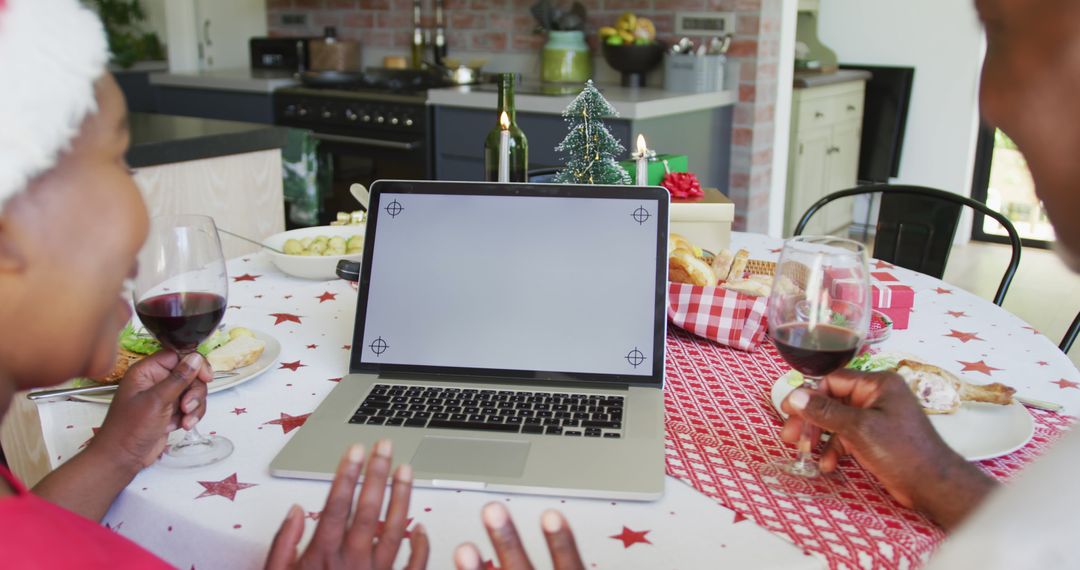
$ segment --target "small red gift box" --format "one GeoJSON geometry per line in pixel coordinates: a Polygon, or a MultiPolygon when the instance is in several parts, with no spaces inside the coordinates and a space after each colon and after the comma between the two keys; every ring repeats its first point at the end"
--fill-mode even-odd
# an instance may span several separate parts
{"type": "MultiPolygon", "coordinates": [[[[892,319],[894,330],[902,330],[908,328],[910,314],[914,304],[914,290],[909,286],[902,284],[890,273],[884,271],[870,272],[872,289],[872,307],[892,319]]],[[[833,297],[843,299],[850,297],[855,280],[852,276],[852,269],[834,269],[826,271],[825,282],[833,297]]]]}
{"type": "Polygon", "coordinates": [[[753,351],[761,344],[767,331],[766,319],[767,297],[756,297],[729,290],[722,287],[706,287],[680,283],[668,282],[668,318],[676,325],[694,334],[740,350],[753,351]]]}

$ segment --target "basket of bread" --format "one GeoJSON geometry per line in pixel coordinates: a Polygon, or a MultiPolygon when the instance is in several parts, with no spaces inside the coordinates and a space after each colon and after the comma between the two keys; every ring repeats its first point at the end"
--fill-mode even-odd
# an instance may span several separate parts
{"type": "Polygon", "coordinates": [[[674,232],[669,238],[669,292],[668,317],[677,326],[694,334],[740,350],[753,351],[761,344],[767,331],[766,312],[768,297],[771,291],[775,262],[751,259],[747,250],[741,249],[735,252],[725,249],[715,253],[703,250],[674,232]]]}

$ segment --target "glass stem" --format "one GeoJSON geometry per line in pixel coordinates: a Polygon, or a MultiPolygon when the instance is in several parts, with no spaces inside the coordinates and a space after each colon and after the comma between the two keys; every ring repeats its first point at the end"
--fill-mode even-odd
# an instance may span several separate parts
{"type": "MultiPolygon", "coordinates": [[[[811,454],[815,442],[812,437],[813,427],[809,422],[803,420],[801,429],[800,436],[797,446],[797,456],[795,469],[801,472],[811,472],[814,468],[814,461],[811,454]]],[[[817,378],[804,377],[804,387],[814,391],[818,391],[819,381],[817,378]]]]}
{"type": "MultiPolygon", "coordinates": [[[[191,429],[185,432],[184,437],[175,447],[187,447],[195,445],[207,445],[211,443],[210,439],[200,433],[196,424],[191,429]]],[[[178,363],[184,361],[182,360],[195,351],[178,352],[178,363]]],[[[201,381],[197,379],[195,381],[201,381]]]]}

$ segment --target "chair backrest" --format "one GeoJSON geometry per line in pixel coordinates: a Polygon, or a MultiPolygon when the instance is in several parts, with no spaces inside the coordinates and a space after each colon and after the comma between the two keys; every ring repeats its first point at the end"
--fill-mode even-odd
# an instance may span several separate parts
{"type": "Polygon", "coordinates": [[[1080,331],[1080,313],[1078,313],[1068,330],[1066,332],[1059,347],[1066,354],[1070,351],[1073,344],[1080,331]]]}
{"type": "Polygon", "coordinates": [[[970,207],[998,221],[1008,233],[1012,254],[994,299],[994,304],[1001,305],[1019,265],[1021,246],[1019,235],[1008,218],[983,204],[964,196],[926,187],[878,184],[843,190],[827,195],[814,204],[805,212],[795,228],[794,235],[800,235],[815,213],[830,202],[851,196],[881,193],[882,199],[873,254],[875,258],[939,278],[943,276],[963,206],[970,207]]]}

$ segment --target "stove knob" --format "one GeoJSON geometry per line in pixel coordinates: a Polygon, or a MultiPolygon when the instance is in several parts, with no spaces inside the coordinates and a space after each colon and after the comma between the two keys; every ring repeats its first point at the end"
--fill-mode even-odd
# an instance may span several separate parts
{"type": "Polygon", "coordinates": [[[347,108],[345,111],[345,117],[350,121],[357,121],[358,117],[357,113],[351,108],[347,108]]]}
{"type": "Polygon", "coordinates": [[[362,121],[365,122],[371,122],[372,118],[370,114],[364,114],[362,117],[362,121]]]}
{"type": "Polygon", "coordinates": [[[385,117],[384,117],[381,115],[377,115],[375,121],[376,119],[376,123],[381,124],[383,124],[385,121],[385,117]]]}
{"type": "Polygon", "coordinates": [[[399,124],[399,120],[397,117],[393,117],[393,115],[390,119],[390,123],[393,125],[397,125],[399,124]]]}
{"type": "Polygon", "coordinates": [[[333,115],[332,111],[328,108],[324,107],[321,112],[321,117],[324,119],[330,119],[333,115]]]}
{"type": "Polygon", "coordinates": [[[411,127],[414,123],[413,119],[406,117],[404,121],[404,125],[407,127],[411,127]]]}
{"type": "Polygon", "coordinates": [[[295,104],[290,104],[285,107],[284,112],[285,116],[295,116],[297,112],[297,108],[295,104]]]}
{"type": "Polygon", "coordinates": [[[303,105],[299,105],[297,108],[297,113],[300,117],[304,117],[308,115],[309,110],[303,105]]]}

